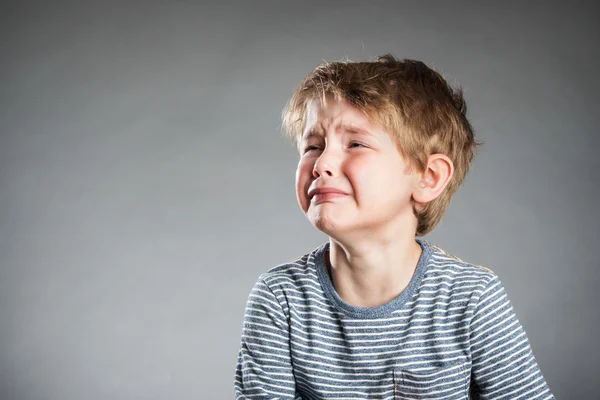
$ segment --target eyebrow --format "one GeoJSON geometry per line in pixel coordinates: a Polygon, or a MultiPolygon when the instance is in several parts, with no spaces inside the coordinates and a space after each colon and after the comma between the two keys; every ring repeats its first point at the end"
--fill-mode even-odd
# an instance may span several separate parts
{"type": "Polygon", "coordinates": [[[305,140],[313,136],[319,136],[315,131],[311,130],[304,133],[301,138],[303,140],[305,140]]]}
{"type": "MultiPolygon", "coordinates": [[[[343,124],[338,127],[339,130],[352,134],[361,134],[371,136],[376,136],[372,132],[355,125],[347,124],[343,124]]],[[[313,136],[322,136],[313,130],[310,130],[302,135],[302,140],[305,140],[313,136]]]]}
{"type": "Polygon", "coordinates": [[[343,124],[340,128],[345,131],[352,134],[362,134],[372,136],[374,136],[373,133],[367,130],[355,125],[343,124]]]}

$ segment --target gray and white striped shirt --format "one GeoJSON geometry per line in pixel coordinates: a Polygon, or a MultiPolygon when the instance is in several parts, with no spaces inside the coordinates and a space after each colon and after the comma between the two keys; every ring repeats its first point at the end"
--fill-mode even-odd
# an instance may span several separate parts
{"type": "Polygon", "coordinates": [[[246,307],[234,386],[237,399],[487,399],[554,399],[532,353],[527,337],[497,276],[491,270],[465,262],[422,239],[417,239],[423,250],[415,272],[407,288],[391,302],[375,307],[357,307],[346,303],[337,293],[326,270],[325,255],[329,247],[329,242],[294,261],[274,267],[259,277],[249,296],[246,307]]]}

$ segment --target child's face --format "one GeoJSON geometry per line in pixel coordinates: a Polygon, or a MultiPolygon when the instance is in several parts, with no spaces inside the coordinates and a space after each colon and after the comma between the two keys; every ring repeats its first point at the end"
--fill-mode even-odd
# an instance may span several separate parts
{"type": "Polygon", "coordinates": [[[408,164],[401,155],[393,139],[377,124],[371,123],[362,112],[345,102],[338,102],[330,97],[324,107],[315,102],[310,103],[307,109],[306,126],[300,147],[301,156],[296,173],[296,192],[300,207],[314,226],[330,236],[335,237],[345,233],[358,232],[373,234],[391,232],[395,229],[410,229],[406,222],[413,218],[411,201],[411,194],[417,186],[419,175],[415,172],[405,173],[408,164]]]}

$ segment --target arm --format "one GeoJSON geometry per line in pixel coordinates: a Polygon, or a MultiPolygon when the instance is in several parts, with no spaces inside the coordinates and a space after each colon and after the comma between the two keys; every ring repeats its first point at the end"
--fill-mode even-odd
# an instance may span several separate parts
{"type": "Polygon", "coordinates": [[[472,356],[472,382],[475,386],[474,391],[475,399],[508,399],[512,400],[523,399],[531,400],[554,399],[533,355],[526,333],[518,320],[501,282],[495,275],[487,284],[475,308],[470,328],[470,336],[472,356]]]}
{"type": "Polygon", "coordinates": [[[235,375],[235,385],[236,400],[247,399],[283,399],[297,400],[302,398],[296,396],[295,380],[293,373],[290,353],[288,320],[279,301],[260,276],[249,296],[245,311],[241,342],[235,375]]]}

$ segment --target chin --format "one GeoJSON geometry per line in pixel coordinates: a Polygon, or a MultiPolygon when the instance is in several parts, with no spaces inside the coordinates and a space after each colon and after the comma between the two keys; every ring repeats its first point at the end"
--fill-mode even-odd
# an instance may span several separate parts
{"type": "Polygon", "coordinates": [[[312,225],[319,230],[326,234],[330,236],[336,236],[336,233],[340,233],[349,227],[345,224],[338,218],[323,213],[319,213],[311,216],[309,212],[308,218],[312,225]]]}

